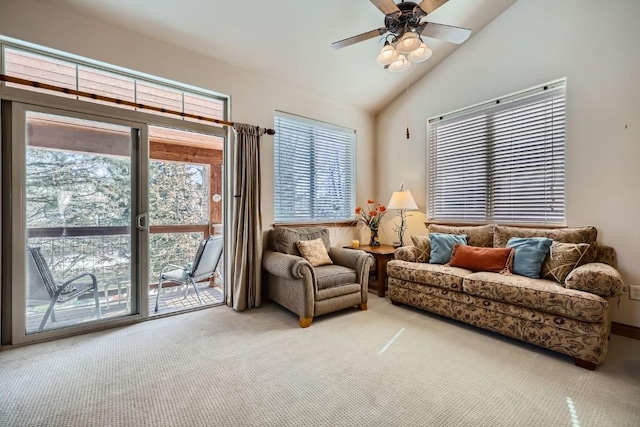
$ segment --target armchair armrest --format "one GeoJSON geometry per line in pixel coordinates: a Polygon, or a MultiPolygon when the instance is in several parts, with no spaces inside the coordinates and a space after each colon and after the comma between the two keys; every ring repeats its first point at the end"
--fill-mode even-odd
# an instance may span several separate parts
{"type": "Polygon", "coordinates": [[[362,250],[341,248],[337,247],[331,247],[329,253],[330,257],[334,263],[342,266],[357,270],[358,263],[362,261],[368,254],[362,250]]]}
{"type": "Polygon", "coordinates": [[[602,263],[587,263],[571,271],[565,280],[565,287],[569,289],[574,289],[592,293],[605,298],[619,296],[626,292],[626,287],[619,272],[614,268],[609,265],[602,263]]]}
{"type": "Polygon", "coordinates": [[[287,279],[304,279],[304,270],[308,270],[313,277],[313,268],[309,262],[303,258],[298,256],[281,253],[268,250],[263,254],[263,265],[264,269],[273,275],[287,279]]]}
{"type": "Polygon", "coordinates": [[[329,254],[334,263],[355,270],[358,282],[361,286],[361,303],[366,304],[367,300],[368,290],[369,270],[374,264],[374,256],[362,250],[341,248],[337,247],[331,247],[329,254]]]}
{"type": "Polygon", "coordinates": [[[408,246],[404,246],[399,248],[395,250],[394,254],[394,258],[397,260],[412,262],[416,262],[417,256],[417,248],[412,245],[408,246]]]}

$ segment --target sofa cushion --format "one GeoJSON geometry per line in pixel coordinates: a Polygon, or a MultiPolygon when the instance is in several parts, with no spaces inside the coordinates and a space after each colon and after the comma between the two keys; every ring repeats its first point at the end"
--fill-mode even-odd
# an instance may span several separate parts
{"type": "Polygon", "coordinates": [[[356,273],[356,271],[346,267],[333,264],[335,265],[327,265],[316,267],[314,268],[317,284],[317,288],[320,290],[326,289],[337,286],[348,284],[358,283],[356,273]]]}
{"type": "Polygon", "coordinates": [[[428,227],[429,232],[451,234],[468,235],[467,244],[471,246],[484,247],[493,247],[494,233],[494,224],[479,226],[450,226],[434,224],[430,224],[428,227]]]}
{"type": "Polygon", "coordinates": [[[496,273],[480,272],[464,276],[463,289],[465,293],[492,300],[505,302],[587,322],[600,322],[605,320],[608,304],[605,299],[593,294],[565,288],[556,282],[540,279],[532,279],[518,275],[507,276],[496,273]]]}
{"type": "Polygon", "coordinates": [[[582,258],[589,248],[589,244],[583,243],[575,244],[571,243],[553,242],[549,254],[542,265],[541,276],[542,278],[556,281],[563,284],[567,276],[579,263],[582,258]]]}
{"type": "Polygon", "coordinates": [[[452,267],[458,267],[474,271],[503,272],[509,272],[511,268],[513,249],[505,248],[493,248],[479,247],[457,244],[454,247],[451,258],[448,264],[452,267]]]}
{"type": "Polygon", "coordinates": [[[586,227],[548,229],[526,228],[503,226],[497,225],[494,230],[494,247],[505,247],[510,238],[515,237],[525,238],[526,237],[546,237],[558,242],[569,243],[588,243],[590,246],[589,250],[581,260],[580,264],[588,263],[594,261],[597,254],[597,229],[591,226],[586,227]]]}
{"type": "Polygon", "coordinates": [[[411,236],[412,242],[415,249],[416,257],[415,262],[421,262],[428,263],[430,258],[431,247],[430,243],[429,236],[411,236]]]}
{"type": "Polygon", "coordinates": [[[595,258],[594,262],[599,263],[603,263],[611,266],[617,269],[617,258],[615,249],[609,246],[597,245],[596,260],[595,258]]]}
{"type": "Polygon", "coordinates": [[[467,235],[458,235],[438,233],[430,233],[429,238],[431,249],[429,263],[434,264],[444,264],[449,262],[455,244],[467,244],[467,235]]]}
{"type": "Polygon", "coordinates": [[[516,274],[536,279],[540,277],[540,273],[543,262],[549,253],[549,249],[552,244],[552,240],[545,237],[540,237],[524,238],[512,237],[507,244],[507,248],[512,248],[515,250],[513,262],[513,267],[512,271],[516,274]]]}
{"type": "Polygon", "coordinates": [[[402,280],[435,286],[460,292],[462,291],[462,281],[465,276],[472,273],[470,270],[443,265],[433,264],[415,263],[397,260],[393,260],[387,263],[387,273],[389,277],[393,277],[402,280]]]}
{"type": "Polygon", "coordinates": [[[279,227],[270,231],[271,241],[271,247],[274,251],[286,254],[300,256],[296,243],[302,240],[313,240],[319,238],[321,238],[328,252],[330,247],[329,230],[325,227],[319,226],[315,227],[291,228],[279,227]]]}

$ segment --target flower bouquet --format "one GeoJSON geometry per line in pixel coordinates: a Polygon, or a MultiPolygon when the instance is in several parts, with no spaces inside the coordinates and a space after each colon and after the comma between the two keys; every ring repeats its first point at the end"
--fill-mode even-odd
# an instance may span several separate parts
{"type": "Polygon", "coordinates": [[[364,209],[359,206],[354,209],[357,216],[357,221],[362,224],[368,227],[371,231],[370,246],[379,246],[380,244],[378,240],[378,230],[382,219],[387,212],[386,206],[379,204],[376,205],[374,200],[368,199],[364,209]]]}

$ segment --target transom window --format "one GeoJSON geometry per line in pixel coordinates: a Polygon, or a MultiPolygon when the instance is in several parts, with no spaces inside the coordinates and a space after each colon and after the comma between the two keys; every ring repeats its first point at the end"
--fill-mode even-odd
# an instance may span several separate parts
{"type": "MultiPolygon", "coordinates": [[[[137,75],[106,66],[101,66],[62,55],[28,49],[3,43],[2,46],[0,70],[4,74],[15,77],[128,101],[195,115],[220,119],[224,119],[225,100],[213,94],[188,89],[156,79],[146,79],[137,75]]],[[[6,86],[53,94],[61,97],[78,98],[74,95],[50,91],[45,89],[5,82],[6,86]]],[[[109,105],[132,110],[137,108],[121,104],[109,103],[109,105]]],[[[175,117],[171,114],[145,109],[144,112],[175,117]]],[[[82,97],[83,101],[105,103],[105,101],[82,97]]],[[[185,116],[182,120],[199,121],[185,116]]]]}
{"type": "Polygon", "coordinates": [[[430,221],[452,222],[565,225],[565,81],[561,80],[433,119],[428,120],[428,177],[429,199],[427,216],[430,221]]]}
{"type": "Polygon", "coordinates": [[[275,219],[276,223],[297,222],[330,222],[353,220],[353,209],[355,205],[355,163],[356,141],[355,131],[326,123],[276,111],[275,120],[275,219]]]}

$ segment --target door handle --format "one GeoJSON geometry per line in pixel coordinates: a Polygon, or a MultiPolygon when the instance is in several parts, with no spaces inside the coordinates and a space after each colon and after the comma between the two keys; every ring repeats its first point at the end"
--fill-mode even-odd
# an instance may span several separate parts
{"type": "Polygon", "coordinates": [[[147,221],[148,215],[147,213],[143,213],[136,216],[136,225],[137,229],[142,231],[146,231],[148,227],[147,221]]]}

